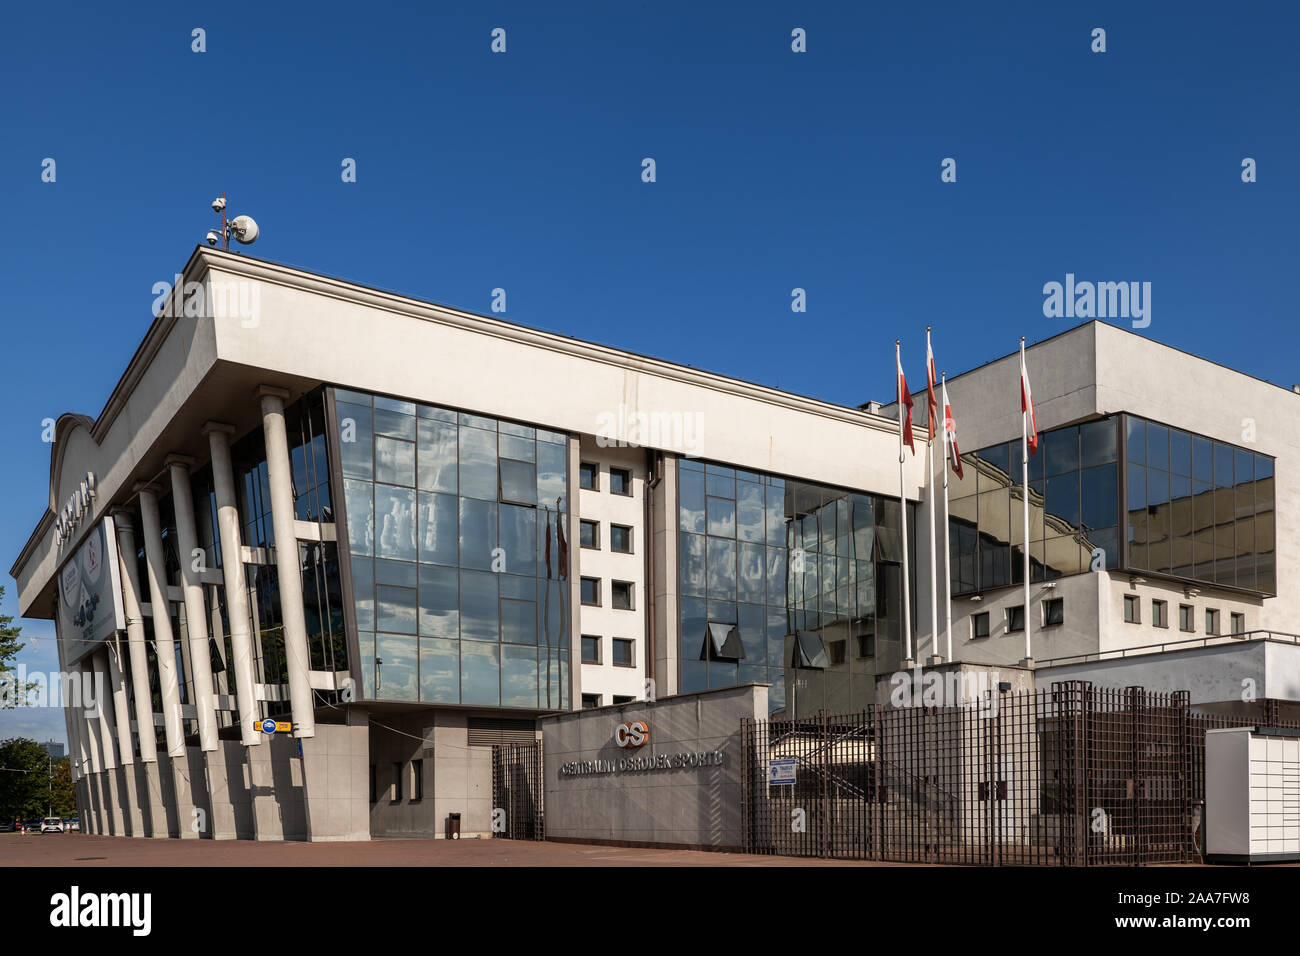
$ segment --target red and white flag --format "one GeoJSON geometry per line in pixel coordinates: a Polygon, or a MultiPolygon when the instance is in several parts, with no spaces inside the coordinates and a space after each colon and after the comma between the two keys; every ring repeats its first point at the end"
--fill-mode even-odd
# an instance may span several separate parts
{"type": "Polygon", "coordinates": [[[1022,413],[1026,413],[1026,434],[1028,449],[1030,456],[1036,452],[1038,444],[1038,436],[1032,394],[1025,362],[1023,338],[1021,344],[1021,383],[1022,413]]]}
{"type": "Polygon", "coordinates": [[[946,382],[941,386],[944,417],[945,444],[950,465],[959,478],[963,478],[963,467],[957,443],[955,420],[946,390],[946,382]]]}
{"type": "Polygon", "coordinates": [[[930,339],[930,332],[927,327],[927,385],[928,397],[927,420],[929,438],[933,439],[936,435],[936,419],[938,410],[935,389],[937,379],[933,354],[930,339]]]}
{"type": "Polygon", "coordinates": [[[901,363],[901,358],[896,349],[897,383],[897,400],[899,404],[900,424],[900,438],[902,443],[907,445],[915,455],[912,430],[912,416],[913,400],[906,383],[901,363]]]}

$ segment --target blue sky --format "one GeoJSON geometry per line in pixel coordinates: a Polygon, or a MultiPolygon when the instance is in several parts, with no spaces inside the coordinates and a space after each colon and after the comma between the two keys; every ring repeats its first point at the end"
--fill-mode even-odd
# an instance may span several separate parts
{"type": "MultiPolygon", "coordinates": [[[[49,446],[41,442],[41,419],[70,411],[97,415],[149,324],[154,283],[170,279],[213,223],[209,200],[225,190],[233,213],[253,214],[263,229],[256,256],[483,313],[503,287],[511,320],[847,404],[892,396],[893,340],[901,336],[908,379],[923,382],[924,327],[932,324],[939,367],[960,372],[1077,323],[1043,317],[1043,285],[1073,272],[1080,280],[1151,282],[1151,324],[1140,333],[1286,386],[1298,380],[1294,288],[1300,173],[1295,5],[1065,3],[935,4],[682,3],[286,4],[8,4],[0,14],[0,206],[6,219],[0,268],[1,381],[0,566],[7,569],[39,518],[47,494],[49,446]],[[956,159],[957,182],[940,182],[940,160],[956,159]],[[1241,182],[1242,158],[1256,159],[1258,182],[1241,182]],[[790,311],[793,288],[806,289],[807,313],[790,311]],[[793,28],[807,31],[807,53],[791,52],[793,28]],[[506,53],[491,53],[491,30],[506,30],[506,53]],[[341,182],[342,159],[356,159],[357,182],[341,182]],[[1106,53],[1091,52],[1093,28],[1106,29],[1106,53]],[[641,182],[643,158],[655,159],[657,182],[641,182]],[[193,28],[206,30],[206,53],[191,51],[193,28]],[[55,159],[56,182],[41,182],[44,158],[55,159]]],[[[55,711],[0,712],[0,735],[64,736],[55,711]]],[[[27,621],[29,669],[55,668],[52,624],[27,621]]],[[[2,613],[17,613],[8,576],[2,613]]]]}

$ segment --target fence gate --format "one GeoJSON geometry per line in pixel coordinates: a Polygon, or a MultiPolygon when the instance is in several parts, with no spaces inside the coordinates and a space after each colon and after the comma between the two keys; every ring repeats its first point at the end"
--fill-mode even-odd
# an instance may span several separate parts
{"type": "Polygon", "coordinates": [[[542,749],[540,740],[529,743],[505,743],[492,746],[493,797],[492,830],[494,837],[522,840],[543,840],[545,835],[542,778],[542,749]]]}

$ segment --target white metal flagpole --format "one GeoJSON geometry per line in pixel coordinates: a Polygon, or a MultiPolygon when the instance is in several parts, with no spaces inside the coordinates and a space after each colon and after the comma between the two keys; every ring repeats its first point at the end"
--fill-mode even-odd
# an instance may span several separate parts
{"type": "MultiPolygon", "coordinates": [[[[927,474],[926,491],[928,507],[929,531],[929,557],[930,615],[932,654],[937,658],[940,654],[937,617],[937,591],[936,552],[937,542],[935,511],[935,493],[933,470],[933,438],[935,430],[935,405],[930,401],[927,405],[927,474]]],[[[927,383],[929,395],[932,395],[931,370],[930,330],[927,326],[927,383]]]]}
{"type": "Polygon", "coordinates": [[[1031,660],[1031,637],[1032,617],[1030,605],[1030,563],[1029,516],[1028,445],[1027,441],[1028,421],[1028,411],[1024,397],[1027,384],[1027,374],[1024,355],[1024,337],[1020,337],[1020,343],[1022,374],[1022,478],[1023,500],[1023,531],[1024,621],[1025,645],[1025,661],[1031,660]]]}
{"type": "Polygon", "coordinates": [[[943,444],[944,450],[943,475],[943,490],[945,529],[943,559],[943,576],[945,583],[945,613],[946,659],[952,662],[952,620],[951,607],[952,603],[950,565],[950,535],[951,525],[949,515],[949,501],[948,496],[950,440],[947,423],[946,371],[940,376],[943,384],[942,392],[943,414],[943,444]]]}
{"type": "Polygon", "coordinates": [[[896,340],[896,366],[899,371],[896,388],[898,405],[899,433],[900,503],[902,567],[902,596],[904,631],[904,662],[912,662],[911,624],[910,617],[910,589],[908,569],[907,528],[907,505],[905,495],[905,458],[903,448],[904,422],[907,411],[905,404],[906,398],[903,394],[903,377],[901,373],[901,340],[896,340]]]}

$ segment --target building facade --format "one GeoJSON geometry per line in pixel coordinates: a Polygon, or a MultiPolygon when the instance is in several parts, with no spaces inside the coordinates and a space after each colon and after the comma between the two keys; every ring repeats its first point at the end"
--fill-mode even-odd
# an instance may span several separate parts
{"type": "MultiPolygon", "coordinates": [[[[852,409],[215,250],[197,248],[99,416],[65,415],[57,422],[47,511],[12,568],[22,615],[56,620],[62,670],[108,689],[95,706],[65,711],[79,800],[90,830],[139,836],[336,840],[388,835],[443,836],[454,813],[465,835],[492,831],[492,745],[537,740],[539,719],[585,708],[623,705],[756,683],[771,714],[856,710],[876,701],[881,678],[946,649],[944,607],[930,620],[928,528],[917,523],[940,483],[926,479],[924,453],[898,463],[897,421],[886,408],[852,409]]],[[[1287,526],[1300,433],[1300,396],[1096,322],[1028,350],[1044,445],[1030,477],[1034,658],[1045,667],[1109,666],[1106,653],[1168,643],[1185,614],[1200,639],[1213,610],[1216,632],[1283,630],[1296,609],[1283,587],[1297,554],[1287,526]],[[1221,394],[1243,395],[1257,412],[1250,439],[1221,394]],[[1149,370],[1135,386],[1133,361],[1149,370]]],[[[965,478],[949,486],[948,537],[953,659],[993,666],[1022,663],[1017,637],[1019,474],[1008,443],[1019,436],[1016,370],[1008,357],[949,382],[968,455],[965,478]]],[[[1256,644],[1286,655],[1286,643],[1261,636],[1256,644]]],[[[1276,683],[1293,663],[1268,664],[1276,683]]]]}

